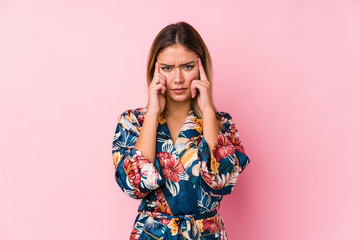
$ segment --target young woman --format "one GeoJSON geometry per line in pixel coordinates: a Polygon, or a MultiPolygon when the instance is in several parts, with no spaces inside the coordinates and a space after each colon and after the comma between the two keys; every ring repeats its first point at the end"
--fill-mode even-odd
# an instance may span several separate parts
{"type": "Polygon", "coordinates": [[[212,98],[211,77],[211,60],[206,45],[196,30],[184,21],[166,27],[158,34],[153,43],[149,55],[147,67],[147,77],[149,89],[148,103],[146,107],[126,111],[119,117],[112,148],[116,181],[124,192],[131,197],[141,201],[130,239],[227,239],[223,222],[218,212],[223,195],[230,194],[239,175],[249,162],[241,143],[234,122],[228,113],[216,111],[212,98]]]}

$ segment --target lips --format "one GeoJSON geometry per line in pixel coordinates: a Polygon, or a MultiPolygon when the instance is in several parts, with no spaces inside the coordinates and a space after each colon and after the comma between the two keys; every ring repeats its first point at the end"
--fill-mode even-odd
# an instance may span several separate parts
{"type": "Polygon", "coordinates": [[[181,93],[184,92],[187,88],[175,88],[171,90],[175,92],[177,93],[181,93]]]}

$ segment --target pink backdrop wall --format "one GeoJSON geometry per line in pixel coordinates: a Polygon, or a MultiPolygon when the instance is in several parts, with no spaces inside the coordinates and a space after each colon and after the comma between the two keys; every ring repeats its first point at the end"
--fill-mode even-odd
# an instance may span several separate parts
{"type": "Polygon", "coordinates": [[[126,196],[115,183],[111,147],[117,116],[126,109],[143,106],[146,102],[145,65],[150,44],[159,30],[167,24],[181,20],[187,21],[196,27],[207,43],[213,58],[215,79],[214,96],[218,109],[230,112],[235,120],[245,147],[252,161],[240,178],[232,196],[224,198],[221,211],[230,239],[266,240],[285,239],[304,239],[353,240],[360,239],[360,178],[358,172],[360,165],[359,145],[360,141],[360,98],[360,3],[354,0],[331,1],[225,1],[221,4],[216,1],[181,1],[177,2],[161,1],[89,1],[1,0],[0,5],[0,191],[0,240],[127,239],[136,214],[138,202],[126,196]]]}

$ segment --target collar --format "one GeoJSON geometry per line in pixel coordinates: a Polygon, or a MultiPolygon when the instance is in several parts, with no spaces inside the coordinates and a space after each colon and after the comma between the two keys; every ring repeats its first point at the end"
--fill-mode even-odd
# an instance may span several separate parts
{"type": "Polygon", "coordinates": [[[159,126],[166,134],[157,135],[158,140],[168,141],[173,147],[172,152],[181,157],[186,150],[202,135],[203,124],[203,120],[195,116],[195,112],[191,109],[188,114],[181,129],[180,130],[179,135],[175,143],[172,142],[170,133],[163,111],[158,118],[159,126]]]}

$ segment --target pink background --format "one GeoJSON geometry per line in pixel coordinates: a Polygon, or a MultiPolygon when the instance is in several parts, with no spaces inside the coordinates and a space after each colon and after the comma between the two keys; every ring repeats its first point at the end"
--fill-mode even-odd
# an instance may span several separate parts
{"type": "Polygon", "coordinates": [[[147,100],[145,73],[146,58],[153,38],[165,25],[181,20],[190,22],[205,39],[213,58],[214,68],[214,97],[218,109],[229,112],[235,120],[246,150],[252,161],[240,178],[232,195],[224,198],[221,211],[230,239],[266,240],[285,239],[298,240],[337,239],[360,240],[360,179],[359,175],[360,111],[360,2],[355,0],[323,1],[249,1],[183,1],[131,1],[68,0],[64,1],[26,0],[1,0],[0,5],[0,111],[1,115],[0,136],[0,240],[128,239],[135,216],[138,202],[126,196],[115,183],[111,147],[117,116],[126,109],[144,106],[147,100]]]}

